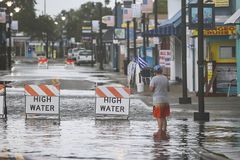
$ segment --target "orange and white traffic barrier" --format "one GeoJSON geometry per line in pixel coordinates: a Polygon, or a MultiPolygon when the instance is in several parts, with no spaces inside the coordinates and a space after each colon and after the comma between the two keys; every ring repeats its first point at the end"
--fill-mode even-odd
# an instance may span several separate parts
{"type": "Polygon", "coordinates": [[[46,85],[43,84],[39,85],[25,85],[25,95],[30,96],[59,96],[60,92],[60,85],[46,85]]]}
{"type": "Polygon", "coordinates": [[[44,67],[48,68],[48,59],[46,58],[41,58],[39,59],[38,60],[38,67],[44,67]]]}
{"type": "Polygon", "coordinates": [[[68,67],[73,68],[74,68],[74,65],[75,61],[71,59],[67,59],[65,62],[65,68],[70,68],[68,67]]]}
{"type": "MultiPolygon", "coordinates": [[[[0,85],[0,115],[4,116],[2,115],[4,115],[4,111],[5,103],[6,99],[4,98],[6,98],[4,93],[5,91],[5,85],[1,84],[0,85]]],[[[5,117],[6,119],[6,114],[5,117]]]]}
{"type": "Polygon", "coordinates": [[[25,90],[26,110],[26,119],[28,114],[37,114],[54,115],[58,115],[58,119],[60,120],[60,85],[48,85],[42,84],[40,85],[25,85],[25,90]]]}
{"type": "Polygon", "coordinates": [[[130,89],[126,87],[120,87],[104,86],[100,86],[96,88],[96,103],[95,107],[96,115],[122,115],[127,116],[129,115],[130,107],[130,89]]]}
{"type": "Polygon", "coordinates": [[[0,85],[0,94],[3,94],[5,90],[5,85],[1,84],[0,85]]]}

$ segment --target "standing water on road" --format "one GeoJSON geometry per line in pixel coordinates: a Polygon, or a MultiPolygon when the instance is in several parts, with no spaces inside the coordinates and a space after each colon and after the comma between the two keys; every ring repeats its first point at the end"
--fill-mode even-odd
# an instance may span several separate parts
{"type": "Polygon", "coordinates": [[[168,125],[167,138],[161,139],[154,139],[153,134],[156,130],[156,123],[151,114],[151,107],[146,106],[142,101],[136,98],[131,99],[130,116],[128,120],[95,120],[95,104],[94,91],[95,83],[108,84],[116,83],[104,76],[97,76],[111,74],[99,72],[87,67],[77,67],[73,70],[69,71],[64,70],[62,66],[50,66],[48,70],[39,70],[33,67],[30,70],[28,66],[19,66],[13,74],[1,77],[1,80],[5,80],[12,81],[13,88],[8,89],[7,101],[8,111],[8,121],[0,120],[0,159],[6,156],[12,158],[21,156],[25,159],[41,160],[74,159],[136,159],[140,160],[153,159],[201,159],[197,151],[200,147],[217,153],[221,153],[232,159],[239,159],[240,155],[240,132],[239,119],[234,120],[224,119],[214,119],[209,122],[202,124],[193,121],[192,113],[183,118],[175,115],[181,112],[172,106],[172,110],[173,116],[169,117],[168,125]],[[26,82],[39,83],[50,83],[52,79],[58,79],[63,85],[64,90],[61,93],[60,101],[61,119],[60,123],[56,120],[25,119],[25,102],[23,90],[23,86],[26,82]]]}

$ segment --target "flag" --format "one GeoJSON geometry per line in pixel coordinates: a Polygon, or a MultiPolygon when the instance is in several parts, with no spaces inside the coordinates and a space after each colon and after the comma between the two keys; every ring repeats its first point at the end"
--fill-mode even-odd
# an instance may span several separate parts
{"type": "Polygon", "coordinates": [[[133,20],[132,19],[132,9],[130,8],[123,8],[123,21],[125,22],[133,20]]]}
{"type": "Polygon", "coordinates": [[[146,62],[142,57],[138,56],[135,58],[135,62],[139,65],[139,67],[142,69],[148,66],[147,60],[146,62]]]}
{"type": "Polygon", "coordinates": [[[115,18],[115,17],[111,15],[106,15],[108,16],[103,16],[102,19],[102,23],[108,24],[106,25],[109,26],[113,27],[115,23],[114,24],[115,18]]]}
{"type": "Polygon", "coordinates": [[[141,16],[141,4],[132,4],[131,9],[132,7],[132,17],[135,18],[140,18],[141,16]]]}
{"type": "Polygon", "coordinates": [[[143,0],[142,3],[142,10],[141,8],[142,12],[143,13],[152,13],[153,11],[153,0],[143,0]]]}

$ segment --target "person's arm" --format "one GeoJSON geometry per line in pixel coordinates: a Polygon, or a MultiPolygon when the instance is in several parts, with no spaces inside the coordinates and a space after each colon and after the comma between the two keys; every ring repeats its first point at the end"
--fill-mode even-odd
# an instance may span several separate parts
{"type": "Polygon", "coordinates": [[[154,92],[155,89],[153,79],[151,79],[149,86],[150,91],[153,92],[154,92]]]}
{"type": "Polygon", "coordinates": [[[154,92],[155,87],[151,86],[149,86],[150,91],[154,92]]]}

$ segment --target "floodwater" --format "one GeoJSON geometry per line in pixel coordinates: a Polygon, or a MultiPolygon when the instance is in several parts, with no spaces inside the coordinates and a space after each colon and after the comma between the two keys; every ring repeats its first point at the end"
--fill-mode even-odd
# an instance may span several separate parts
{"type": "Polygon", "coordinates": [[[7,100],[8,112],[8,120],[0,119],[0,159],[5,158],[13,159],[50,160],[99,159],[110,159],[123,160],[128,159],[147,160],[190,159],[188,160],[202,159],[199,155],[202,149],[206,149],[216,153],[220,153],[232,159],[237,160],[240,156],[240,127],[239,123],[240,119],[214,119],[209,122],[203,123],[194,122],[192,114],[182,117],[176,116],[180,111],[172,106],[172,115],[168,120],[168,130],[165,135],[154,138],[153,134],[157,131],[157,125],[151,114],[151,107],[146,106],[140,99],[131,99],[130,106],[130,113],[129,118],[124,120],[104,119],[99,120],[95,119],[95,101],[93,89],[96,83],[114,83],[99,72],[89,72],[84,68],[80,68],[73,70],[65,71],[62,66],[57,66],[51,69],[45,70],[29,70],[27,66],[22,66],[10,75],[2,77],[2,80],[7,80],[12,81],[16,88],[8,88],[7,100]],[[64,88],[61,92],[60,103],[60,122],[56,119],[38,119],[33,116],[25,120],[25,102],[22,84],[28,82],[47,82],[54,78],[59,79],[64,84],[64,88]]]}
{"type": "Polygon", "coordinates": [[[189,117],[183,119],[179,118],[169,117],[168,124],[167,138],[162,138],[154,139],[153,134],[156,130],[156,123],[151,115],[151,109],[147,108],[140,100],[135,99],[131,100],[131,105],[130,116],[128,120],[115,120],[111,119],[97,120],[95,118],[94,104],[95,102],[94,98],[74,97],[65,97],[61,99],[61,119],[60,123],[56,120],[46,120],[33,118],[25,119],[24,100],[20,95],[13,94],[7,97],[12,100],[8,102],[8,121],[0,120],[0,149],[2,152],[0,155],[7,153],[9,157],[15,157],[21,155],[26,159],[42,160],[43,159],[54,160],[61,159],[117,159],[121,160],[130,159],[137,159],[141,160],[152,159],[199,159],[199,156],[193,151],[201,147],[219,153],[224,154],[232,159],[238,159],[240,147],[240,130],[239,121],[216,120],[202,124],[195,122],[189,117]]]}

